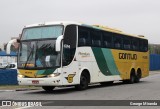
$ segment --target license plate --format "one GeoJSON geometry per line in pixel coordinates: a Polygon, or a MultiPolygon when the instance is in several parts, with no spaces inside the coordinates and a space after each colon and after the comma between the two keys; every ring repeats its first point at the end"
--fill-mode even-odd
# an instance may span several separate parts
{"type": "Polygon", "coordinates": [[[37,80],[32,80],[32,84],[39,84],[39,81],[37,80]]]}

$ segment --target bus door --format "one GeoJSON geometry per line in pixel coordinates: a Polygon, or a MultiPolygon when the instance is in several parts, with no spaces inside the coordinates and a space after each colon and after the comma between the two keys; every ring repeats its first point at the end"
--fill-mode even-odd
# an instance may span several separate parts
{"type": "Polygon", "coordinates": [[[76,48],[77,38],[77,26],[75,25],[69,25],[67,26],[66,26],[64,34],[63,45],[62,43],[63,47],[62,59],[62,63],[63,69],[62,67],[63,72],[62,70],[64,77],[64,81],[62,82],[66,85],[79,83],[78,82],[78,62],[76,60],[75,58],[74,60],[76,48]]]}

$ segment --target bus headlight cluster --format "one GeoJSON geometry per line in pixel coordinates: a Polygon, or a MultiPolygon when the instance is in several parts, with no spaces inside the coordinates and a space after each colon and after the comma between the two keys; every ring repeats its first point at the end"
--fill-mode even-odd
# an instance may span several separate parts
{"type": "Polygon", "coordinates": [[[55,73],[48,75],[48,77],[56,77],[60,75],[60,73],[55,73]]]}
{"type": "Polygon", "coordinates": [[[18,74],[19,79],[20,78],[24,78],[24,75],[18,74]]]}

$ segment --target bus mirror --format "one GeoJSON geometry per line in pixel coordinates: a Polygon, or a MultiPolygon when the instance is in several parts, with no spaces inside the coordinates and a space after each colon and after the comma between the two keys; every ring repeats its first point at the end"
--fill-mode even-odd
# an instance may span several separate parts
{"type": "Polygon", "coordinates": [[[20,43],[20,39],[17,39],[17,43],[20,43]]]}
{"type": "Polygon", "coordinates": [[[56,41],[55,50],[55,51],[60,52],[61,50],[61,42],[63,38],[63,35],[62,35],[58,37],[56,41]]]}
{"type": "Polygon", "coordinates": [[[11,45],[14,45],[12,44],[17,43],[17,39],[13,39],[11,40],[7,43],[6,52],[8,54],[10,54],[11,50],[11,45]]]}

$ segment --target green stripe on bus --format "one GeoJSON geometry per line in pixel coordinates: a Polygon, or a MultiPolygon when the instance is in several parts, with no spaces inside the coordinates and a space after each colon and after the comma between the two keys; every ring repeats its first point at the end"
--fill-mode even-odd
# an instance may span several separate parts
{"type": "Polygon", "coordinates": [[[102,48],[103,56],[104,54],[105,60],[106,62],[110,72],[111,72],[112,75],[119,75],[120,74],[118,70],[114,60],[113,57],[111,50],[104,48],[102,48]]]}
{"type": "Polygon", "coordinates": [[[111,50],[104,48],[99,48],[93,47],[92,50],[94,54],[96,61],[100,70],[103,74],[107,76],[110,75],[120,75],[120,74],[115,63],[111,50]]]}
{"type": "Polygon", "coordinates": [[[38,75],[48,75],[53,73],[56,69],[57,68],[52,68],[54,69],[41,70],[37,70],[39,71],[35,74],[38,75]]]}
{"type": "Polygon", "coordinates": [[[103,74],[107,76],[110,75],[111,75],[111,74],[107,65],[106,60],[102,51],[101,48],[92,47],[92,50],[94,54],[96,61],[100,70],[103,74]]]}

